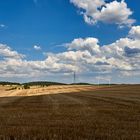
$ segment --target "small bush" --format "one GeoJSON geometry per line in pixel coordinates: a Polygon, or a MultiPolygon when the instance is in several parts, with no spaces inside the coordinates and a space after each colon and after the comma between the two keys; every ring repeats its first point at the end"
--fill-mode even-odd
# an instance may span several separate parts
{"type": "Polygon", "coordinates": [[[26,85],[24,85],[24,89],[30,89],[30,86],[26,85]]]}

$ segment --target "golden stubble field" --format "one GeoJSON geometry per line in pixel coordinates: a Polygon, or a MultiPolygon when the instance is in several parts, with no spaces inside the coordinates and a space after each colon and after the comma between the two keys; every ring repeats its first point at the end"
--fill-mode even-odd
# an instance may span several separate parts
{"type": "Polygon", "coordinates": [[[69,86],[53,86],[41,88],[42,87],[34,87],[26,90],[24,89],[8,90],[12,87],[6,86],[0,86],[0,139],[21,140],[87,140],[128,140],[126,139],[135,140],[140,140],[140,85],[118,85],[109,87],[107,86],[75,86],[71,85],[69,86]]]}
{"type": "MultiPolygon", "coordinates": [[[[23,89],[21,88],[23,87],[14,85],[12,86],[0,86],[0,97],[4,97],[21,96],[33,96],[44,95],[51,94],[68,93],[84,91],[88,91],[97,90],[103,88],[103,86],[99,87],[97,86],[81,85],[58,85],[45,87],[37,86],[31,86],[30,89],[23,89]],[[15,86],[18,89],[14,89],[15,86]]],[[[105,85],[104,87],[106,87],[105,85]]]]}

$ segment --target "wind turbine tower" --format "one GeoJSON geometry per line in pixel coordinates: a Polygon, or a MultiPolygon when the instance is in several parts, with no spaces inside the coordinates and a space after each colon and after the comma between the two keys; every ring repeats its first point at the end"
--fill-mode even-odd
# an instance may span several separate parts
{"type": "Polygon", "coordinates": [[[74,71],[73,76],[73,82],[75,85],[76,81],[76,71],[74,71]]]}
{"type": "Polygon", "coordinates": [[[74,62],[74,68],[75,66],[73,73],[73,82],[75,85],[76,81],[76,59],[74,62]]]}

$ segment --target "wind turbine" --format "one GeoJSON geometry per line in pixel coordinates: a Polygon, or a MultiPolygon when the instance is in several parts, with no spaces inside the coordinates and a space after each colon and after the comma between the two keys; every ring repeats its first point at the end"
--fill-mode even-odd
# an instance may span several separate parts
{"type": "Polygon", "coordinates": [[[99,68],[98,77],[98,86],[100,86],[100,80],[105,80],[107,82],[108,80],[108,84],[110,88],[111,82],[111,77],[107,78],[103,77],[105,78],[101,78],[101,73],[100,75],[101,71],[99,68]]]}
{"type": "Polygon", "coordinates": [[[100,86],[100,73],[98,73],[98,86],[100,86]]]}
{"type": "Polygon", "coordinates": [[[74,64],[73,77],[73,84],[77,83],[76,82],[76,60],[75,59],[74,64]]]}
{"type": "Polygon", "coordinates": [[[73,74],[73,82],[75,85],[76,81],[76,71],[74,71],[73,74]]]}

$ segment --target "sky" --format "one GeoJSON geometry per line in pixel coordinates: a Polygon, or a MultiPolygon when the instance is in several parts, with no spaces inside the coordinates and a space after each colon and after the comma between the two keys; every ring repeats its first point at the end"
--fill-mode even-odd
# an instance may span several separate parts
{"type": "Polygon", "coordinates": [[[76,82],[83,82],[98,83],[99,81],[102,83],[107,83],[111,80],[111,83],[140,83],[140,17],[139,15],[140,11],[138,2],[127,0],[11,0],[0,0],[0,81],[24,82],[33,81],[40,81],[40,80],[71,83],[73,82],[73,73],[76,72],[76,82]]]}

